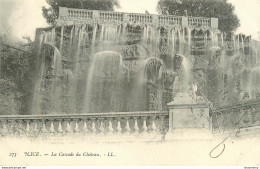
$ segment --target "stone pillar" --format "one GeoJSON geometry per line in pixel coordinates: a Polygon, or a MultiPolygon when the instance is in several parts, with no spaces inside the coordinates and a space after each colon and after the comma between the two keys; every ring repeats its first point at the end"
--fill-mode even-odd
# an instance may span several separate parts
{"type": "Polygon", "coordinates": [[[152,15],[152,23],[155,25],[159,25],[159,16],[157,15],[152,15]]]}
{"type": "Polygon", "coordinates": [[[184,17],[183,15],[182,20],[182,26],[184,27],[188,27],[188,17],[184,17]]]}
{"type": "Polygon", "coordinates": [[[59,7],[59,19],[64,19],[68,17],[68,9],[65,7],[59,7]]]}
{"type": "Polygon", "coordinates": [[[127,13],[124,13],[122,18],[125,23],[125,25],[128,21],[128,17],[127,13]]]}
{"type": "Polygon", "coordinates": [[[218,29],[218,18],[211,18],[211,28],[218,29]]]}
{"type": "Polygon", "coordinates": [[[188,139],[186,140],[201,139],[208,139],[212,138],[212,134],[210,130],[211,122],[209,115],[209,108],[201,98],[193,98],[187,93],[179,93],[175,96],[174,101],[173,101],[167,104],[169,108],[169,130],[165,137],[166,142],[167,141],[172,140],[176,140],[180,139],[183,140],[188,139]]]}
{"type": "Polygon", "coordinates": [[[100,11],[94,10],[93,11],[93,19],[99,20],[100,19],[99,12],[100,11]]]}

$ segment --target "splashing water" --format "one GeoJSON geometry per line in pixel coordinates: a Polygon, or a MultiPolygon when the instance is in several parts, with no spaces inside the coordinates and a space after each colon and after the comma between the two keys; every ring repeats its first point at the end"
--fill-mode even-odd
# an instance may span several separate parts
{"type": "MultiPolygon", "coordinates": [[[[255,68],[259,61],[259,46],[256,45],[249,50],[254,54],[249,56],[246,54],[247,50],[247,39],[242,37],[231,36],[229,45],[235,50],[231,52],[224,47],[229,43],[226,43],[226,35],[220,34],[216,31],[212,30],[207,31],[188,28],[183,28],[175,27],[167,28],[160,26],[156,27],[146,24],[139,25],[119,24],[105,22],[103,23],[97,23],[68,26],[63,26],[59,29],[52,29],[41,35],[39,42],[39,62],[38,79],[34,93],[34,98],[35,101],[33,111],[40,114],[43,110],[47,113],[55,112],[64,113],[110,112],[121,111],[136,111],[149,110],[153,105],[165,102],[166,98],[162,93],[172,94],[175,88],[181,89],[178,92],[187,92],[194,80],[193,71],[202,70],[208,70],[211,61],[219,68],[219,76],[226,74],[228,78],[229,85],[229,89],[233,90],[236,82],[240,82],[243,90],[252,93],[260,89],[257,86],[259,69],[255,68]],[[196,64],[200,65],[197,67],[193,66],[196,64]],[[45,94],[49,92],[49,97],[45,94]],[[180,56],[179,60],[175,58],[180,56]],[[175,81],[175,76],[178,76],[175,81]]],[[[162,110],[159,105],[151,110],[162,110]]],[[[198,84],[198,90],[204,87],[198,84]]],[[[204,79],[209,78],[205,75],[204,79]]]]}
{"type": "Polygon", "coordinates": [[[122,56],[118,53],[111,51],[106,51],[95,54],[93,57],[94,58],[90,68],[88,72],[87,79],[87,87],[85,95],[85,101],[84,112],[111,111],[119,111],[121,107],[120,106],[120,99],[116,93],[115,94],[116,90],[120,88],[121,84],[120,84],[122,76],[121,71],[122,60],[122,56]],[[114,104],[112,106],[107,102],[113,100],[114,104]],[[109,93],[105,93],[105,91],[108,92],[109,93]]]}

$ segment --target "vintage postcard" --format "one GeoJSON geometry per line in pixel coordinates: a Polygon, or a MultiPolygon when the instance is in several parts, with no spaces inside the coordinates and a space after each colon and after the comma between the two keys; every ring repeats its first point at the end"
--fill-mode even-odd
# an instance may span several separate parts
{"type": "Polygon", "coordinates": [[[28,166],[232,166],[255,167],[260,166],[260,23],[259,0],[108,0],[0,0],[0,166],[19,166],[24,169],[28,166]]]}

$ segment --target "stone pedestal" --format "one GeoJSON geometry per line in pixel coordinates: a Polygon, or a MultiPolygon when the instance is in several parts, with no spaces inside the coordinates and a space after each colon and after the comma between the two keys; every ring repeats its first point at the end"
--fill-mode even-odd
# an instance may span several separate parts
{"type": "Polygon", "coordinates": [[[169,130],[165,137],[165,140],[182,140],[189,139],[187,140],[198,139],[208,139],[212,138],[211,127],[211,119],[209,115],[209,109],[203,100],[204,99],[198,98],[193,98],[187,93],[178,93],[173,101],[167,104],[169,108],[169,130]]]}

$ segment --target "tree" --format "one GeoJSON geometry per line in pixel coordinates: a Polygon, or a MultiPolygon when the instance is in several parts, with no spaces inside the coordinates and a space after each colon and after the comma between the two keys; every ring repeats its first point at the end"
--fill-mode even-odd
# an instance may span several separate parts
{"type": "Polygon", "coordinates": [[[48,8],[44,6],[42,9],[44,18],[46,19],[49,24],[54,24],[56,18],[57,19],[58,18],[59,8],[60,7],[76,8],[81,9],[101,10],[103,10],[113,11],[115,7],[119,7],[119,4],[117,0],[46,0],[50,7],[48,8]]]}
{"type": "Polygon", "coordinates": [[[158,4],[157,5],[157,11],[162,14],[179,15],[186,15],[196,17],[212,17],[219,18],[219,29],[223,32],[229,33],[236,30],[240,25],[238,17],[234,14],[234,6],[231,4],[226,1],[228,0],[159,0],[158,4]]]}

